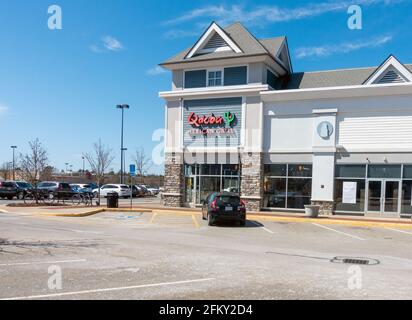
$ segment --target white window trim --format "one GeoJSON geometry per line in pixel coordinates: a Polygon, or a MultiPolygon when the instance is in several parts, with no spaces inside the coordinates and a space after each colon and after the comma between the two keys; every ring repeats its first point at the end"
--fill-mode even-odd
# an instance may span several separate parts
{"type": "Polygon", "coordinates": [[[408,82],[412,82],[412,73],[407,69],[393,56],[387,59],[387,60],[372,77],[365,82],[365,85],[370,85],[375,84],[388,69],[391,66],[395,68],[408,82]]]}
{"type": "MultiPolygon", "coordinates": [[[[211,87],[215,88],[216,87],[220,87],[224,86],[224,68],[209,68],[211,69],[206,69],[206,87],[211,87]],[[210,72],[218,72],[220,71],[221,73],[221,85],[216,85],[210,86],[209,83],[209,75],[210,72]]],[[[216,78],[215,79],[216,81],[216,78]]]]}
{"type": "Polygon", "coordinates": [[[200,39],[198,41],[196,44],[190,51],[185,58],[188,59],[193,57],[199,51],[209,38],[212,33],[215,32],[220,35],[234,52],[238,53],[242,53],[242,51],[226,34],[216,23],[213,23],[200,39]]]}

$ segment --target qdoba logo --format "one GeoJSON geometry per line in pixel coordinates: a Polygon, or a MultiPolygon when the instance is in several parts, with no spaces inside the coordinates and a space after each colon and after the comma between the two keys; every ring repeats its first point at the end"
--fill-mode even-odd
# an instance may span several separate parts
{"type": "Polygon", "coordinates": [[[222,126],[226,124],[230,127],[231,127],[234,122],[236,118],[236,116],[230,112],[225,112],[223,116],[215,116],[212,112],[212,116],[205,116],[207,115],[200,116],[193,112],[189,115],[188,119],[188,123],[193,126],[199,128],[203,126],[222,126]]]}

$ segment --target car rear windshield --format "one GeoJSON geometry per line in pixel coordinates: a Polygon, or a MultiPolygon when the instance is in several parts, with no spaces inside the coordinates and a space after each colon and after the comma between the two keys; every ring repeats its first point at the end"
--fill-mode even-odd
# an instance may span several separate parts
{"type": "Polygon", "coordinates": [[[123,185],[122,184],[121,189],[125,190],[129,189],[129,186],[125,185],[123,185]]]}
{"type": "Polygon", "coordinates": [[[31,185],[28,183],[22,182],[18,182],[17,185],[22,188],[31,188],[31,185]]]}
{"type": "Polygon", "coordinates": [[[9,188],[14,187],[16,186],[12,183],[7,182],[3,182],[2,185],[2,187],[9,188]]]}
{"type": "Polygon", "coordinates": [[[238,196],[222,195],[220,197],[219,195],[219,200],[225,203],[229,203],[231,204],[238,205],[240,202],[240,198],[238,196]]]}

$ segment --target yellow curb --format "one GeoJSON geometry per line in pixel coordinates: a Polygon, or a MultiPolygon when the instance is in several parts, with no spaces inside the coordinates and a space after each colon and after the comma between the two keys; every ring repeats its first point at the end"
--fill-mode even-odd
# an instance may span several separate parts
{"type": "Polygon", "coordinates": [[[261,220],[266,221],[278,221],[296,223],[316,223],[326,225],[342,225],[369,228],[367,227],[382,228],[388,228],[388,227],[392,228],[405,229],[412,230],[412,224],[392,223],[382,222],[360,221],[352,221],[354,220],[347,221],[343,220],[323,219],[300,218],[284,217],[266,217],[254,215],[248,215],[247,217],[261,220]]]}
{"type": "Polygon", "coordinates": [[[156,213],[153,213],[152,217],[149,223],[149,224],[153,224],[153,223],[155,219],[158,214],[159,213],[154,212],[156,213]]]}
{"type": "Polygon", "coordinates": [[[191,216],[195,226],[195,228],[200,228],[200,226],[194,214],[191,215],[193,216],[191,216]]]}
{"type": "Polygon", "coordinates": [[[46,216],[65,217],[85,217],[93,215],[104,212],[106,210],[102,209],[96,209],[98,210],[93,210],[85,212],[79,213],[37,213],[36,215],[46,216]]]}

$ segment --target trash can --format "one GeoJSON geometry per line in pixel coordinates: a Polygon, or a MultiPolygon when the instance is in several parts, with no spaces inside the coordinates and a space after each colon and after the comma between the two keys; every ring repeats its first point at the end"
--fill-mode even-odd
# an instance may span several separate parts
{"type": "Polygon", "coordinates": [[[305,212],[307,217],[313,218],[317,218],[319,216],[320,206],[312,205],[306,205],[305,208],[305,212]]]}
{"type": "Polygon", "coordinates": [[[117,193],[113,192],[114,193],[108,193],[107,196],[107,208],[118,208],[119,206],[119,197],[117,193]]]}

